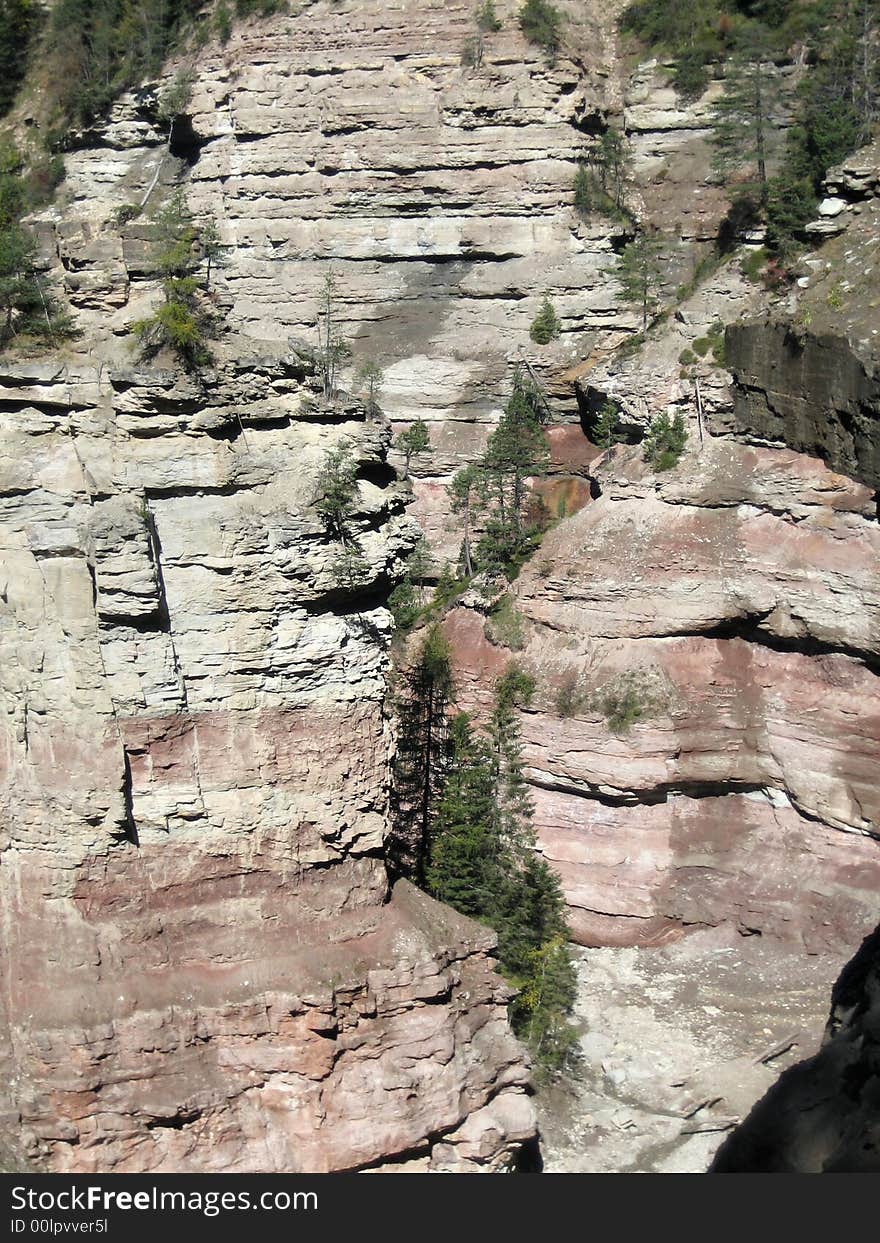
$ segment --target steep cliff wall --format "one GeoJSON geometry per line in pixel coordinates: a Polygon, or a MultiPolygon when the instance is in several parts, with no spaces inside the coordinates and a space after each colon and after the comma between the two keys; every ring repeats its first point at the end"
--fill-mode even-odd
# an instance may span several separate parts
{"type": "MultiPolygon", "coordinates": [[[[415,534],[387,456],[391,430],[349,399],[324,404],[307,353],[286,343],[289,332],[314,323],[314,296],[325,258],[305,198],[324,196],[316,163],[347,163],[346,106],[325,89],[345,61],[351,117],[370,104],[359,63],[377,56],[336,6],[317,6],[307,15],[244,28],[224,54],[208,48],[198,59],[191,123],[198,141],[176,156],[155,124],[156,89],[121,100],[108,124],[81,138],[57,203],[38,220],[48,270],[65,285],[81,334],[64,352],[35,360],[8,355],[0,372],[0,506],[2,513],[3,818],[0,872],[3,930],[3,1125],[51,1170],[342,1170],[397,1161],[443,1169],[504,1167],[535,1131],[523,1053],[506,1024],[507,989],[492,971],[490,935],[402,885],[388,900],[383,854],[391,741],[384,705],[390,618],[382,604],[415,534]],[[145,259],[145,223],[117,226],[113,209],[149,196],[152,207],[182,180],[194,209],[213,208],[232,247],[215,295],[227,318],[211,369],[187,378],[167,359],[137,363],[130,326],[158,296],[145,259]],[[314,510],[316,475],[326,450],[347,441],[359,462],[358,507],[352,521],[368,570],[355,593],[339,583],[336,546],[314,510]]],[[[415,44],[423,50],[438,33],[429,22],[415,44]]],[[[407,38],[409,11],[391,24],[407,38]]],[[[378,30],[385,6],[368,8],[378,30]]],[[[378,56],[393,78],[394,56],[378,56]]]]}
{"type": "Polygon", "coordinates": [[[833,469],[880,488],[880,377],[878,373],[876,272],[880,241],[880,142],[860,151],[828,175],[819,218],[811,229],[819,239],[828,239],[817,254],[803,265],[804,273],[797,282],[796,306],[783,318],[748,319],[727,329],[727,359],[733,374],[733,407],[719,422],[719,426],[768,441],[778,441],[824,459],[833,469]]]}
{"type": "Polygon", "coordinates": [[[738,261],[724,265],[651,334],[641,350],[583,367],[577,383],[590,410],[610,396],[630,437],[639,436],[656,414],[682,413],[690,436],[679,466],[654,475],[637,446],[618,446],[589,465],[595,500],[553,528],[511,589],[523,622],[524,644],[516,652],[492,643],[480,600],[472,595],[449,618],[465,701],[480,708],[488,700],[492,679],[513,658],[537,677],[537,698],[523,720],[541,847],[563,877],[575,936],[586,944],[657,944],[697,926],[720,924],[805,945],[811,952],[849,948],[875,922],[880,814],[874,780],[880,731],[880,615],[876,593],[880,554],[872,462],[876,447],[875,342],[876,150],[853,157],[854,202],[821,250],[805,259],[795,287],[774,295],[742,278],[738,261]],[[682,366],[680,357],[711,324],[731,323],[744,311],[753,321],[726,328],[734,383],[722,365],[682,366]],[[762,422],[748,415],[759,398],[766,415],[762,422]]]}

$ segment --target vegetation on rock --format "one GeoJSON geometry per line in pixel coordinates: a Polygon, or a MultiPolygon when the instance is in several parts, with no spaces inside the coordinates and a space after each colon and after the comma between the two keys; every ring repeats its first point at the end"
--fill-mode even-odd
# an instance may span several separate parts
{"type": "Polygon", "coordinates": [[[134,322],[133,329],[145,354],[150,357],[164,347],[172,349],[187,369],[197,369],[211,360],[207,337],[216,325],[216,319],[195,272],[208,257],[208,282],[211,262],[216,263],[220,250],[214,221],[198,224],[190,212],[183,190],[178,190],[154,215],[150,228],[149,254],[152,265],[161,280],[163,301],[151,315],[134,322]],[[203,233],[207,235],[207,246],[201,241],[203,233]]]}
{"type": "Polygon", "coordinates": [[[431,445],[430,438],[427,427],[423,420],[417,419],[397,435],[394,442],[394,448],[403,455],[405,476],[409,477],[410,473],[411,459],[416,456],[424,455],[430,451],[431,445]]]}
{"type": "Polygon", "coordinates": [[[626,301],[637,308],[641,315],[642,334],[647,330],[649,318],[659,305],[659,293],[662,278],[661,243],[656,236],[642,235],[627,245],[619,255],[617,266],[617,277],[622,295],[626,301]]]}
{"type": "Polygon", "coordinates": [[[520,27],[525,37],[531,42],[543,47],[552,54],[556,53],[561,45],[562,31],[562,16],[560,11],[547,0],[526,0],[519,12],[518,18],[520,27]]]}
{"type": "Polygon", "coordinates": [[[682,413],[677,410],[671,420],[665,412],[658,415],[652,420],[643,444],[643,456],[654,471],[661,472],[672,468],[679,462],[687,440],[687,434],[682,413]]]}
{"type": "Polygon", "coordinates": [[[512,664],[497,682],[493,707],[485,728],[479,731],[467,714],[450,715],[454,692],[448,644],[437,626],[425,635],[408,670],[401,677],[397,701],[399,748],[395,769],[395,825],[391,852],[397,874],[407,875],[457,910],[492,927],[497,934],[500,969],[519,990],[510,1010],[514,1029],[528,1043],[542,1072],[563,1071],[572,1059],[576,1037],[568,1021],[575,997],[576,979],[569,947],[564,901],[556,875],[536,853],[531,803],[522,765],[518,711],[533,696],[533,680],[512,664]]]}
{"type": "Polygon", "coordinates": [[[548,344],[559,336],[562,328],[561,322],[549,297],[545,294],[539,311],[530,327],[530,338],[536,343],[542,345],[548,344]]]}
{"type": "Polygon", "coordinates": [[[22,222],[23,213],[35,202],[34,186],[23,174],[20,156],[13,147],[0,147],[0,350],[15,342],[20,345],[53,346],[73,334],[72,320],[61,307],[45,282],[38,259],[36,238],[22,222]]]}

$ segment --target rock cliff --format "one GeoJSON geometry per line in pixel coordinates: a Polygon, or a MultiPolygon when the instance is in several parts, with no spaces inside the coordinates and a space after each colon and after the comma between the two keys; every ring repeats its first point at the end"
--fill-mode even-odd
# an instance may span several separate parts
{"type": "Polygon", "coordinates": [[[876,1173],[880,1168],[878,1153],[878,1100],[880,1068],[877,1005],[880,959],[880,930],[873,931],[845,967],[832,990],[831,1011],[819,1053],[787,1070],[721,1147],[710,1170],[716,1173],[876,1173]]]}
{"type": "Polygon", "coordinates": [[[724,264],[635,350],[592,362],[577,377],[588,424],[606,397],[618,407],[622,429],[636,440],[656,414],[682,413],[690,436],[679,466],[654,475],[632,443],[587,458],[591,497],[580,511],[555,525],[510,590],[523,638],[504,648],[477,597],[470,595],[448,620],[466,704],[483,707],[496,674],[513,658],[537,677],[537,696],[523,723],[541,846],[564,880],[575,937],[588,945],[656,945],[696,927],[719,924],[804,945],[811,953],[849,949],[876,920],[879,809],[874,788],[880,715],[880,617],[875,588],[880,560],[873,459],[876,449],[875,338],[876,150],[868,149],[831,177],[860,196],[829,242],[805,260],[795,288],[774,295],[744,279],[737,262],[724,264]],[[694,367],[679,362],[695,339],[725,324],[730,374],[710,358],[694,367]]]}
{"type": "Polygon", "coordinates": [[[857,277],[877,241],[871,156],[840,171],[816,237],[828,238],[799,290],[776,303],[729,262],[702,283],[690,280],[726,209],[705,146],[708,109],[720,86],[683,108],[661,63],[630,66],[618,54],[611,8],[565,0],[566,49],[554,62],[522,39],[508,0],[476,66],[461,63],[473,26],[472,2],[317,0],[288,15],[238,24],[224,48],[211,42],[114,106],[108,121],[73,139],[57,201],[37,218],[46,269],[65,290],[82,335],[61,353],[0,363],[0,480],[4,808],[0,868],[3,928],[2,1123],[38,1163],[55,1170],[496,1169],[515,1165],[536,1134],[524,1059],[505,1022],[506,989],[491,968],[492,937],[401,883],[389,898],[383,855],[392,738],[385,707],[389,616],[384,605],[420,523],[442,557],[458,555],[444,486],[454,468],[478,455],[508,391],[511,365],[525,357],[545,384],[553,418],[548,506],[564,514],[511,591],[526,634],[516,654],[492,642],[474,598],[449,615],[463,706],[485,704],[493,676],[515,655],[537,675],[538,697],[522,723],[542,849],[563,876],[575,936],[587,945],[650,946],[716,924],[825,951],[852,945],[876,921],[878,696],[875,351],[866,319],[873,295],[857,277]],[[202,380],[135,359],[130,328],[157,300],[142,213],[182,183],[193,211],[215,216],[228,260],[214,280],[225,328],[202,380]],[[575,213],[571,186],[583,148],[612,121],[626,129],[634,154],[633,206],[669,234],[665,291],[692,287],[673,316],[626,358],[614,351],[638,325],[611,272],[628,225],[575,213]],[[433,455],[415,464],[415,505],[395,474],[389,422],[369,420],[356,397],[323,403],[309,350],[328,270],[337,278],[336,322],[360,361],[381,363],[390,425],[427,420],[433,455]],[[313,508],[323,452],[346,441],[358,459],[356,531],[368,572],[356,592],[339,585],[333,544],[313,508]],[[583,434],[609,395],[632,441],[660,410],[686,413],[690,445],[677,470],[652,476],[634,443],[602,455],[583,434]],[[728,364],[702,367],[699,403],[681,352],[745,314],[762,325],[727,328],[728,364]],[[157,102],[179,69],[193,70],[193,96],[169,139],[157,102]],[[528,327],[547,293],[563,322],[559,340],[535,348],[528,327]],[[814,382],[832,357],[834,393],[814,382]]]}
{"type": "MultiPolygon", "coordinates": [[[[405,205],[426,172],[423,146],[395,156],[382,124],[430,141],[442,119],[433,82],[445,10],[375,5],[310,5],[302,15],[243,26],[225,51],[210,46],[196,56],[192,110],[172,144],[156,123],[156,97],[169,81],[120,100],[107,123],[75,140],[58,201],[37,219],[47,271],[64,286],[81,334],[65,351],[33,361],[10,353],[0,373],[0,506],[2,510],[3,831],[2,846],[4,1130],[40,1165],[53,1170],[343,1170],[400,1162],[429,1169],[506,1168],[536,1134],[523,1053],[506,1024],[507,988],[492,971],[492,936],[401,884],[390,899],[382,854],[392,741],[384,707],[390,618],[383,604],[415,536],[403,489],[387,461],[391,430],[351,398],[324,403],[308,349],[290,337],[314,326],[318,284],[328,260],[342,261],[343,298],[359,309],[382,272],[401,327],[412,306],[381,251],[382,228],[424,285],[458,228],[435,216],[411,225],[405,205]],[[211,369],[189,378],[166,359],[143,365],[132,350],[131,323],[156,301],[142,222],[117,208],[161,200],[181,181],[194,211],[213,210],[230,249],[215,295],[227,318],[211,369]],[[315,479],[326,450],[346,441],[358,462],[358,507],[351,519],[367,568],[356,592],[339,584],[334,543],[315,511],[315,479]],[[388,98],[377,101],[370,74],[387,81],[388,98]]],[[[451,169],[462,129],[447,125],[451,169]]]]}

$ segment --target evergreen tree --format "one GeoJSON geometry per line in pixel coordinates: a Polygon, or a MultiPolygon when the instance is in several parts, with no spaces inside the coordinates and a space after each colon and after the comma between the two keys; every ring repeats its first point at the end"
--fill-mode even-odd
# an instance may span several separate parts
{"type": "Polygon", "coordinates": [[[484,33],[497,33],[501,28],[501,23],[498,19],[495,9],[494,0],[486,0],[477,11],[476,16],[476,22],[480,31],[484,33]]]}
{"type": "Polygon", "coordinates": [[[463,572],[468,579],[473,575],[472,551],[471,542],[473,513],[482,488],[483,472],[481,464],[475,462],[457,471],[447,489],[450,499],[452,512],[462,516],[463,530],[461,557],[463,572]]]}
{"type": "Polygon", "coordinates": [[[506,572],[515,567],[533,546],[536,529],[526,521],[527,478],[544,470],[549,459],[549,452],[541,421],[540,395],[531,381],[526,381],[518,368],[514,375],[512,394],[497,426],[489,438],[478,478],[479,498],[484,530],[477,547],[477,568],[506,572]]]}
{"type": "Polygon", "coordinates": [[[453,719],[450,730],[449,774],[438,809],[435,839],[427,875],[429,890],[436,897],[463,913],[477,919],[487,919],[495,912],[503,875],[502,858],[495,829],[494,784],[487,747],[481,738],[475,737],[468,714],[460,714],[453,719]]]}
{"type": "Polygon", "coordinates": [[[346,440],[341,440],[335,448],[326,451],[321,469],[316,480],[315,507],[323,521],[328,534],[343,544],[349,544],[354,541],[347,526],[358,501],[358,486],[357,482],[358,464],[351,444],[346,440]]]}
{"type": "Polygon", "coordinates": [[[518,18],[520,27],[527,40],[543,47],[553,55],[557,52],[561,44],[562,16],[559,10],[547,0],[526,0],[519,12],[518,18]]]}
{"type": "MultiPolygon", "coordinates": [[[[149,249],[152,266],[161,280],[163,301],[152,315],[135,322],[133,329],[146,355],[152,355],[165,346],[172,348],[186,367],[195,369],[211,360],[205,337],[213,322],[203,297],[199,293],[196,272],[204,257],[204,249],[200,240],[200,231],[188,207],[183,190],[177,190],[155,214],[150,227],[149,249]]],[[[216,244],[210,239],[212,250],[216,244]]]]}
{"type": "Polygon", "coordinates": [[[658,414],[652,421],[643,446],[643,457],[655,471],[664,471],[672,468],[678,463],[687,441],[687,434],[682,413],[677,410],[672,419],[665,413],[658,414]]]}
{"type": "Polygon", "coordinates": [[[0,116],[4,115],[13,104],[17,90],[27,70],[29,45],[38,28],[40,20],[40,9],[35,0],[0,0],[0,116]]]}
{"type": "Polygon", "coordinates": [[[342,366],[351,355],[351,346],[339,333],[336,325],[338,290],[338,283],[334,271],[331,267],[326,274],[322,286],[321,301],[323,324],[319,313],[318,331],[319,343],[318,359],[324,397],[328,402],[337,398],[339,373],[342,366]]]}
{"type": "Polygon", "coordinates": [[[411,877],[420,887],[425,888],[431,860],[434,829],[449,763],[449,705],[454,691],[449,646],[439,626],[434,626],[423,639],[410,666],[401,676],[395,700],[398,723],[398,750],[394,769],[392,830],[389,842],[389,866],[393,874],[411,877]]]}
{"type": "Polygon", "coordinates": [[[773,129],[773,115],[779,98],[779,81],[771,59],[771,46],[768,33],[760,27],[752,27],[732,62],[725,77],[723,97],[713,106],[712,122],[716,169],[724,173],[753,166],[756,170],[759,201],[765,208],[768,200],[768,179],[767,166],[773,129]]]}
{"type": "Polygon", "coordinates": [[[532,808],[528,785],[524,778],[521,756],[521,734],[517,710],[530,704],[534,691],[534,680],[512,663],[496,683],[494,704],[487,728],[487,738],[495,787],[495,809],[499,840],[517,856],[529,843],[532,808]]]}
{"type": "Polygon", "coordinates": [[[613,201],[617,210],[622,207],[626,183],[631,174],[632,160],[624,134],[614,126],[609,126],[601,136],[598,144],[591,156],[602,189],[613,201]]]}
{"type": "Polygon", "coordinates": [[[577,978],[574,964],[564,933],[557,933],[528,952],[524,985],[512,1006],[513,1027],[522,1034],[542,1069],[553,1072],[562,1072],[577,1053],[577,1033],[568,1020],[577,996],[577,978]]]}
{"type": "Polygon", "coordinates": [[[410,465],[412,457],[427,453],[430,449],[430,439],[426,425],[421,419],[417,419],[405,429],[399,433],[394,442],[394,447],[404,456],[405,464],[404,471],[407,478],[410,474],[410,465]]]}
{"type": "Polygon", "coordinates": [[[548,295],[545,294],[539,311],[532,323],[530,329],[530,337],[537,344],[546,345],[559,336],[562,326],[548,295]]]}
{"type": "Polygon", "coordinates": [[[647,330],[649,316],[659,304],[659,291],[662,274],[659,239],[645,235],[626,245],[618,258],[617,276],[624,299],[641,310],[642,332],[647,330]]]}
{"type": "Polygon", "coordinates": [[[359,367],[355,377],[359,390],[363,395],[366,412],[372,418],[377,417],[380,412],[378,399],[384,380],[384,374],[381,368],[372,360],[367,360],[359,367]]]}
{"type": "Polygon", "coordinates": [[[20,174],[21,160],[13,147],[0,147],[0,350],[19,337],[50,344],[73,334],[71,319],[59,306],[55,298],[45,285],[38,264],[36,241],[32,232],[19,222],[26,205],[27,194],[20,174]]]}
{"type": "Polygon", "coordinates": [[[617,432],[619,413],[618,409],[610,399],[606,399],[599,412],[593,436],[594,442],[599,448],[608,449],[614,444],[618,443],[621,439],[617,432]]]}

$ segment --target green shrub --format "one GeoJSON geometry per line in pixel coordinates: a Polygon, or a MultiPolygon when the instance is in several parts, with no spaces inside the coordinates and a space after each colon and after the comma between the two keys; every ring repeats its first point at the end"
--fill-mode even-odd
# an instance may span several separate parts
{"type": "Polygon", "coordinates": [[[505,593],[494,606],[484,627],[486,638],[495,645],[505,647],[513,651],[520,651],[526,646],[526,637],[522,616],[516,609],[512,597],[505,593]]]}
{"type": "Polygon", "coordinates": [[[597,691],[591,701],[591,707],[603,715],[610,730],[620,735],[626,735],[633,725],[662,710],[667,706],[668,696],[657,684],[657,678],[651,671],[631,670],[616,676],[597,691]]]}
{"type": "Polygon", "coordinates": [[[699,337],[693,343],[693,351],[701,357],[704,357],[711,349],[712,343],[710,337],[699,337]]]}
{"type": "Polygon", "coordinates": [[[525,0],[518,17],[520,28],[527,39],[554,54],[558,51],[561,44],[562,18],[560,11],[546,0],[525,0]]]}
{"type": "Polygon", "coordinates": [[[740,271],[745,278],[753,283],[759,283],[768,259],[767,250],[763,247],[749,248],[740,263],[740,271]]]}
{"type": "Polygon", "coordinates": [[[665,412],[652,419],[643,447],[643,457],[655,471],[660,472],[673,468],[679,461],[684,449],[687,438],[683,415],[677,410],[671,421],[665,412]]]}
{"type": "Polygon", "coordinates": [[[691,349],[686,348],[680,353],[678,361],[683,366],[689,366],[693,365],[697,362],[697,358],[691,349]]]}
{"type": "Polygon", "coordinates": [[[388,606],[393,618],[396,630],[404,632],[412,628],[418,618],[421,611],[421,603],[416,589],[411,579],[407,577],[395,586],[388,599],[388,606]]]}

